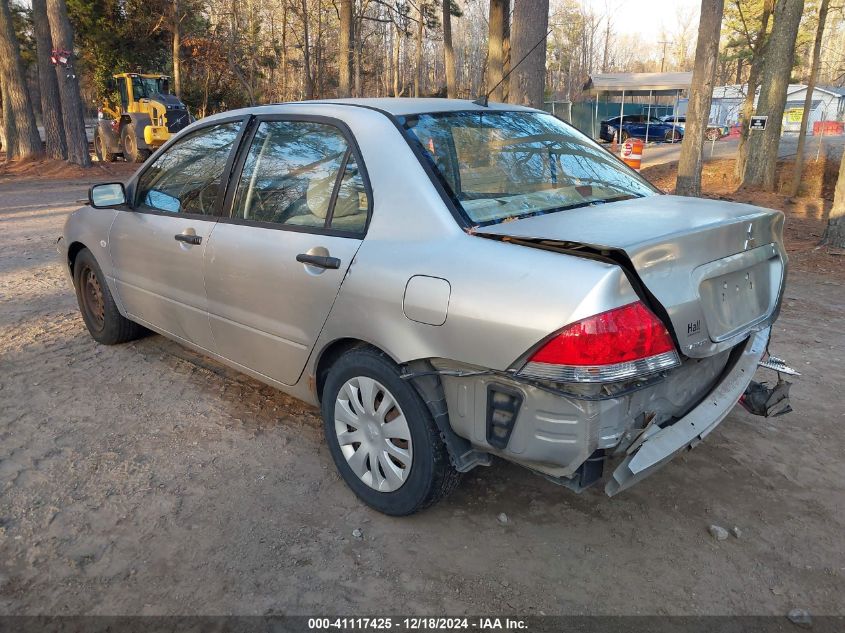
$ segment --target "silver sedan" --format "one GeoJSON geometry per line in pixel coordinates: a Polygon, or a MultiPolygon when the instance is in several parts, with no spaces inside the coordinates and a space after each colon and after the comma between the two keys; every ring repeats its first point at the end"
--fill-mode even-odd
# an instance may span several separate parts
{"type": "Polygon", "coordinates": [[[783,396],[751,381],[779,309],[786,270],[782,213],[752,206],[664,195],[583,134],[545,113],[521,107],[436,99],[380,99],[292,103],[227,112],[193,123],[153,155],[128,182],[93,186],[88,205],[69,215],[58,249],[72,279],[85,323],[96,342],[116,345],[153,330],[321,408],[328,445],[341,476],[363,501],[387,514],[407,515],[436,502],[456,486],[461,474],[498,456],[518,463],[577,492],[603,479],[609,495],[630,486],[706,436],[742,398],[768,413],[787,409],[783,396]]]}

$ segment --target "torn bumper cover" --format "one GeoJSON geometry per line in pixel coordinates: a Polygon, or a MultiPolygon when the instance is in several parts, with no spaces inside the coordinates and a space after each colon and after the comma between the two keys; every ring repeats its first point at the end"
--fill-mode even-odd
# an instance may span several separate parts
{"type": "Polygon", "coordinates": [[[685,416],[666,428],[650,427],[645,432],[645,437],[634,444],[637,448],[627,456],[613,472],[605,487],[605,493],[612,496],[630,487],[659,469],[682,451],[694,447],[724,419],[742,397],[754,374],[759,361],[763,357],[770,334],[770,327],[751,335],[740,356],[731,370],[706,398],[685,416]]]}

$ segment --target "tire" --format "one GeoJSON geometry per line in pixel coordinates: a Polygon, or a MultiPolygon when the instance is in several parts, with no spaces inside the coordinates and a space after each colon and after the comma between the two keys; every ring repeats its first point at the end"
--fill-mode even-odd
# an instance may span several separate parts
{"type": "Polygon", "coordinates": [[[322,394],[322,412],[327,442],[338,471],[346,483],[364,503],[385,514],[395,516],[409,515],[432,505],[450,493],[460,481],[460,475],[451,464],[447,450],[428,408],[410,383],[401,378],[397,367],[386,355],[372,348],[356,348],[340,357],[329,371],[322,394]],[[388,397],[394,404],[381,408],[388,397]]]}
{"type": "Polygon", "coordinates": [[[100,162],[114,162],[116,158],[116,154],[108,151],[108,145],[102,135],[102,131],[97,130],[94,137],[94,147],[96,156],[100,162]]]}
{"type": "Polygon", "coordinates": [[[674,143],[682,140],[682,137],[679,131],[675,130],[667,130],[664,135],[664,142],[670,143],[674,143]]]}
{"type": "Polygon", "coordinates": [[[123,129],[121,133],[121,144],[124,156],[127,162],[142,163],[150,156],[151,152],[148,150],[139,148],[134,124],[128,124],[123,129]]]}
{"type": "Polygon", "coordinates": [[[73,267],[73,277],[79,308],[88,331],[98,343],[109,345],[123,343],[140,337],[147,333],[146,329],[122,316],[119,311],[107,285],[103,274],[92,253],[87,249],[83,249],[77,254],[73,267]]]}
{"type": "Polygon", "coordinates": [[[620,142],[624,143],[625,142],[630,138],[630,134],[627,132],[623,130],[620,135],[620,142]]]}

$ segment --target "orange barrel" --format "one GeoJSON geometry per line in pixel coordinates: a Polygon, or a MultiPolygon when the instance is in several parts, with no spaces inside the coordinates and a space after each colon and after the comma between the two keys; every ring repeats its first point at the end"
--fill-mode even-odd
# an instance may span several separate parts
{"type": "Polygon", "coordinates": [[[640,170],[644,145],[643,140],[632,138],[626,141],[622,146],[621,155],[622,159],[628,166],[637,171],[640,170]]]}

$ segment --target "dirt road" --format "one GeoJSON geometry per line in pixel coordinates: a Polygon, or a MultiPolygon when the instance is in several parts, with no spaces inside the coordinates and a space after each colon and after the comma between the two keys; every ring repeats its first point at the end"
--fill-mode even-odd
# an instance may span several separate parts
{"type": "Polygon", "coordinates": [[[117,348],[98,346],[87,334],[53,248],[65,216],[85,192],[85,184],[0,178],[0,613],[192,614],[341,613],[368,615],[391,613],[646,614],[779,614],[799,606],[816,615],[842,613],[845,590],[845,380],[845,289],[841,278],[799,271],[792,274],[771,349],[803,370],[793,389],[795,414],[768,421],[735,411],[704,443],[639,485],[611,501],[598,488],[578,496],[505,462],[472,472],[452,498],[424,513],[403,520],[384,517],[359,504],[335,473],[315,410],[155,335],[117,348]],[[718,542],[707,533],[711,523],[740,528],[742,536],[718,542]],[[503,511],[510,519],[504,526],[496,518],[503,511]]]}

